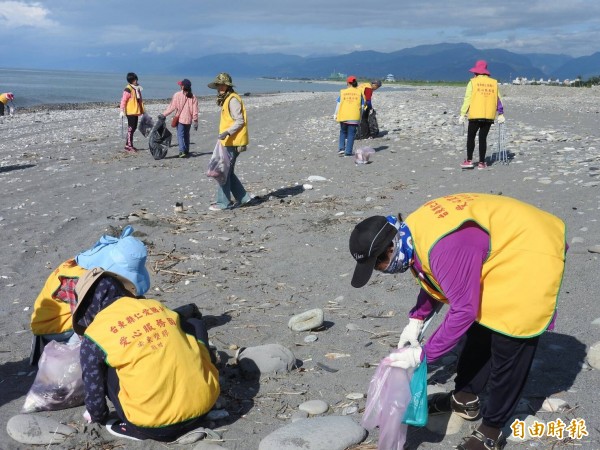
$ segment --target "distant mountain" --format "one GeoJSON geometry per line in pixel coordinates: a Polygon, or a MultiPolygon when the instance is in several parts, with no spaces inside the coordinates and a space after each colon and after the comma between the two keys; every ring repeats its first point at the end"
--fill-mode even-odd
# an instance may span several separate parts
{"type": "Polygon", "coordinates": [[[567,78],[571,79],[575,79],[580,75],[584,81],[594,76],[600,76],[600,52],[597,52],[591,55],[572,59],[566,63],[552,71],[551,74],[552,78],[556,78],[563,79],[567,78]]]}
{"type": "MultiPolygon", "coordinates": [[[[224,70],[245,77],[318,78],[326,78],[333,72],[352,74],[362,77],[375,77],[382,78],[391,72],[397,80],[459,81],[469,77],[468,69],[479,59],[486,59],[493,76],[507,82],[519,75],[532,79],[547,77],[573,78],[580,74],[568,68],[579,67],[574,63],[583,58],[573,58],[563,55],[539,54],[519,54],[499,49],[478,49],[467,43],[453,44],[443,43],[432,45],[424,45],[387,53],[372,51],[363,51],[340,55],[313,57],[304,57],[281,54],[252,54],[244,53],[211,55],[191,60],[171,67],[172,72],[194,75],[211,76],[224,70]]],[[[600,53],[589,57],[589,65],[581,74],[600,74],[600,62],[596,64],[592,61],[600,60],[600,53]]]]}

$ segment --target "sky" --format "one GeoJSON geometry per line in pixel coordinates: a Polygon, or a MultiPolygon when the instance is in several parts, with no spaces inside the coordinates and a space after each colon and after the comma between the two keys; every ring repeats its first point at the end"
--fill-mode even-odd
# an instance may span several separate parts
{"type": "Polygon", "coordinates": [[[90,0],[0,1],[0,68],[60,68],[60,64],[83,65],[101,62],[108,58],[143,58],[160,56],[159,61],[170,62],[219,53],[281,53],[304,56],[342,54],[360,50],[373,50],[386,53],[425,44],[452,43],[468,43],[479,49],[499,48],[519,53],[547,53],[585,56],[600,51],[600,2],[596,0],[505,0],[501,2],[383,0],[350,2],[338,0],[231,0],[225,2],[198,0],[146,0],[135,2],[107,0],[90,0]]]}

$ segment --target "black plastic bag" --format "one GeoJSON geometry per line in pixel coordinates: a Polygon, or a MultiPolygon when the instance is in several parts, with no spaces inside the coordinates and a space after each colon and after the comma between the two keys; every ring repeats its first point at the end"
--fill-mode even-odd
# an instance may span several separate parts
{"type": "Polygon", "coordinates": [[[138,127],[138,129],[140,132],[144,137],[148,137],[149,134],[154,125],[153,120],[148,114],[144,113],[141,118],[138,127]]]}
{"type": "Polygon", "coordinates": [[[376,116],[376,112],[374,109],[370,109],[368,117],[369,137],[376,138],[379,134],[379,129],[377,120],[376,116]]]}
{"type": "Polygon", "coordinates": [[[171,143],[172,134],[168,129],[165,122],[165,118],[163,115],[159,115],[155,124],[150,133],[149,142],[149,149],[155,160],[163,159],[167,153],[171,143]]]}
{"type": "Polygon", "coordinates": [[[358,126],[357,131],[355,137],[356,140],[367,139],[369,136],[369,124],[368,120],[369,116],[369,110],[363,110],[361,116],[361,120],[358,126]]]}

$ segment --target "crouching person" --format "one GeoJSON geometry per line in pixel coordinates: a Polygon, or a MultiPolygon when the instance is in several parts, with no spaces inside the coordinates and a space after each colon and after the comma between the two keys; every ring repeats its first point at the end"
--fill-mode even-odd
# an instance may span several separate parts
{"type": "Polygon", "coordinates": [[[199,427],[203,416],[212,408],[220,393],[218,370],[211,362],[207,332],[201,319],[192,317],[182,322],[181,316],[156,300],[136,298],[148,290],[147,272],[141,266],[138,272],[124,266],[115,266],[116,271],[108,272],[100,268],[94,268],[86,272],[78,281],[76,291],[79,301],[73,313],[73,330],[82,337],[81,362],[85,393],[85,403],[90,421],[104,423],[108,417],[107,397],[111,400],[119,419],[107,422],[107,429],[112,435],[135,440],[153,439],[157,441],[170,442],[199,427]]]}

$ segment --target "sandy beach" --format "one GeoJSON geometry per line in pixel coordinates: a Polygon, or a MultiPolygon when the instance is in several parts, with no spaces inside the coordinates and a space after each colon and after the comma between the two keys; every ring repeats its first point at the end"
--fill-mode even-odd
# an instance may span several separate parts
{"type": "MultiPolygon", "coordinates": [[[[429,199],[456,192],[481,192],[516,197],[561,217],[567,224],[569,249],[555,332],[543,335],[519,412],[534,415],[542,421],[584,419],[590,436],[569,443],[548,437],[532,442],[510,441],[507,448],[557,448],[600,449],[599,371],[586,362],[590,347],[600,340],[600,303],[597,298],[600,263],[600,90],[538,86],[502,86],[510,165],[492,164],[488,170],[461,171],[459,165],[465,158],[465,135],[457,120],[465,88],[427,86],[405,91],[382,89],[373,98],[381,133],[377,139],[356,141],[354,148],[371,147],[376,151],[367,165],[337,155],[339,125],[332,120],[337,93],[296,93],[245,97],[251,144],[236,163],[236,172],[248,190],[263,199],[259,205],[217,212],[207,210],[215,195],[215,182],[204,175],[217,138],[219,109],[212,98],[200,100],[200,127],[191,136],[191,158],[177,159],[176,138],[165,160],[155,161],[149,154],[147,140],[137,131],[134,145],[142,150],[137,154],[124,153],[118,107],[98,106],[88,109],[46,110],[42,108],[0,119],[0,228],[4,242],[0,250],[0,449],[29,449],[7,435],[6,422],[19,413],[36,372],[28,363],[31,338],[29,324],[33,303],[48,275],[58,264],[94,244],[103,233],[116,234],[129,223],[148,247],[152,286],[147,295],[172,308],[192,302],[198,305],[209,325],[209,336],[221,354],[221,397],[218,404],[229,416],[206,424],[223,438],[213,443],[230,450],[257,449],[264,437],[290,423],[301,402],[322,399],[330,406],[323,416],[349,413],[348,406],[358,407],[348,416],[359,424],[367,399],[347,399],[349,393],[366,393],[377,363],[395,347],[419,288],[410,275],[374,276],[363,290],[349,286],[355,263],[348,250],[348,238],[355,224],[373,214],[410,213],[429,199]],[[253,380],[243,377],[232,360],[237,348],[279,343],[293,352],[300,366],[284,374],[268,374],[253,380]],[[291,316],[318,307],[325,312],[323,327],[309,332],[294,332],[287,327],[291,316]],[[548,397],[563,399],[570,407],[558,412],[544,412],[541,404],[548,397]],[[184,212],[174,211],[180,201],[184,212]]],[[[118,440],[102,428],[84,425],[83,406],[67,410],[39,413],[79,430],[59,445],[42,447],[67,449],[208,448],[205,443],[169,446],[153,441],[137,442],[118,440]]],[[[450,449],[470,433],[473,423],[463,422],[455,433],[445,435],[410,427],[407,442],[410,449],[450,449]]],[[[440,390],[452,390],[452,369],[457,357],[453,354],[430,367],[429,384],[440,390]]],[[[376,429],[354,449],[376,449],[378,434],[376,429]]],[[[488,157],[497,149],[498,129],[493,125],[488,141],[488,157]]],[[[167,103],[150,103],[146,111],[155,118],[167,103]]]]}

